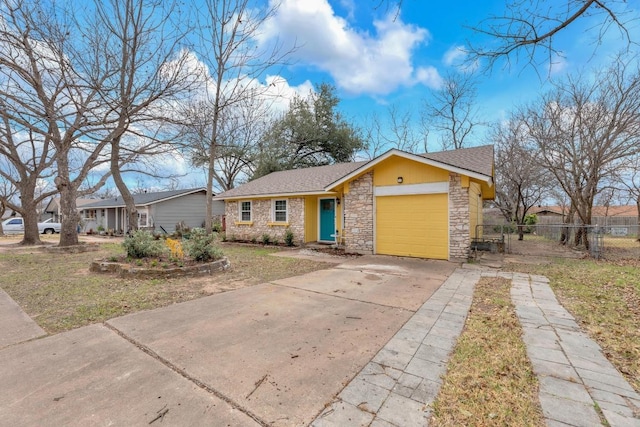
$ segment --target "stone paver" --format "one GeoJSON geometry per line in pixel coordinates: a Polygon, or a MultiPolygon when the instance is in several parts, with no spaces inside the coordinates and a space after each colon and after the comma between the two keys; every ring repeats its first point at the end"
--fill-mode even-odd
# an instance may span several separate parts
{"type": "Polygon", "coordinates": [[[523,329],[523,337],[534,371],[538,375],[540,384],[540,400],[545,418],[548,426],[562,425],[579,427],[584,426],[602,425],[601,416],[610,427],[640,426],[640,397],[624,378],[606,358],[600,347],[581,330],[571,315],[558,302],[549,285],[548,279],[542,276],[530,276],[508,273],[496,273],[512,281],[511,297],[523,329]],[[601,415],[595,410],[601,408],[601,415]]]}

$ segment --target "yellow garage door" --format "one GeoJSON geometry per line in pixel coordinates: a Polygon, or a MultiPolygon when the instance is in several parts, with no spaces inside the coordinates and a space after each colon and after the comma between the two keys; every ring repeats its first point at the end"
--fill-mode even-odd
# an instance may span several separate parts
{"type": "Polygon", "coordinates": [[[448,259],[448,194],[429,194],[427,195],[414,195],[380,196],[376,197],[376,253],[383,254],[438,259],[448,259]]]}

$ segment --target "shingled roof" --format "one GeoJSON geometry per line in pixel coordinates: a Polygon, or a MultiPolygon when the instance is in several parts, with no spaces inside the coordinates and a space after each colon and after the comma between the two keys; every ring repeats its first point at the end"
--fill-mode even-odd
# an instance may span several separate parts
{"type": "Polygon", "coordinates": [[[446,151],[422,154],[421,156],[441,163],[489,176],[493,176],[494,148],[492,144],[482,146],[446,151]]]}
{"type": "MultiPolygon", "coordinates": [[[[133,195],[134,201],[136,206],[143,206],[185,195],[200,192],[206,192],[205,188],[195,188],[191,189],[185,189],[156,192],[142,193],[133,195]]],[[[125,207],[124,201],[121,196],[109,199],[97,200],[93,203],[82,206],[83,209],[108,208],[121,207],[125,207]]]]}
{"type": "Polygon", "coordinates": [[[309,194],[325,192],[324,187],[344,176],[368,162],[364,161],[362,162],[340,163],[336,164],[314,167],[275,172],[272,173],[222,193],[213,199],[225,199],[249,196],[261,196],[305,193],[309,194]]]}
{"type": "Polygon", "coordinates": [[[491,178],[493,174],[493,145],[416,155],[397,150],[391,150],[373,160],[338,164],[275,172],[252,181],[218,195],[213,199],[220,200],[259,196],[264,197],[274,195],[321,194],[327,191],[327,187],[356,172],[360,169],[365,170],[368,166],[376,164],[376,160],[392,154],[405,155],[414,159],[422,157],[429,160],[446,169],[453,168],[460,169],[491,178]]]}

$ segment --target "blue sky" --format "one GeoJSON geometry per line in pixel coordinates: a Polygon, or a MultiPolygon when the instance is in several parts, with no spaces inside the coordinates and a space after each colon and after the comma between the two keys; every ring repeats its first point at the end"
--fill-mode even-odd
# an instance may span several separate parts
{"type": "MultiPolygon", "coordinates": [[[[342,101],[340,109],[350,119],[361,126],[375,112],[384,116],[389,106],[417,114],[432,89],[437,88],[441,77],[454,69],[461,58],[460,50],[469,40],[481,44],[495,42],[474,32],[468,27],[475,26],[488,16],[505,14],[505,0],[495,0],[446,2],[442,1],[403,0],[401,11],[396,14],[393,1],[365,0],[283,0],[272,24],[268,25],[263,37],[277,37],[282,41],[295,41],[298,47],[291,58],[295,64],[280,71],[290,87],[301,89],[322,82],[334,84],[342,101]]],[[[593,28],[599,21],[595,18],[583,18],[556,37],[554,43],[562,52],[562,57],[554,57],[552,65],[538,57],[544,63],[535,69],[523,61],[507,67],[501,62],[488,73],[477,71],[479,79],[477,104],[483,121],[491,122],[499,119],[515,106],[532,100],[550,87],[550,81],[578,71],[606,65],[611,54],[629,46],[615,27],[607,32],[600,45],[596,45],[598,27],[593,28]]],[[[639,34],[638,23],[628,26],[632,36],[639,34]]],[[[439,150],[439,142],[429,141],[429,150],[439,150]]],[[[480,131],[476,138],[478,144],[487,142],[480,131]]],[[[639,7],[638,1],[629,1],[629,9],[639,7]]]]}

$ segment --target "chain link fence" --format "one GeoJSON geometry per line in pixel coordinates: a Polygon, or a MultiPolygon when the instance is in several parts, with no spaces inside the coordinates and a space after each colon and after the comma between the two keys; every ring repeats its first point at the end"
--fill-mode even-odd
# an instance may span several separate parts
{"type": "Polygon", "coordinates": [[[476,227],[475,236],[472,240],[472,249],[481,251],[502,252],[513,254],[537,256],[553,256],[575,258],[585,257],[589,256],[598,259],[622,260],[627,259],[640,260],[640,228],[637,224],[607,225],[593,225],[589,226],[560,224],[541,224],[529,226],[519,226],[501,224],[493,225],[485,224],[476,227]]]}

